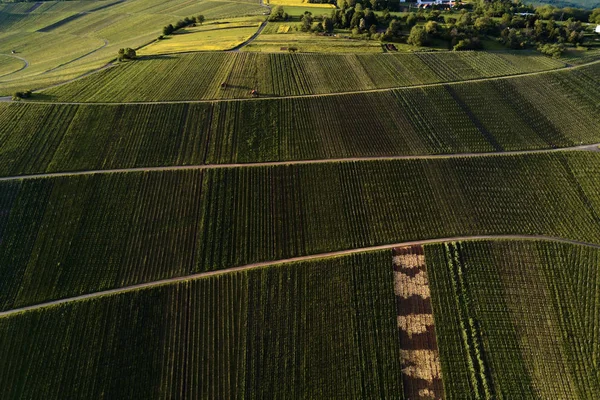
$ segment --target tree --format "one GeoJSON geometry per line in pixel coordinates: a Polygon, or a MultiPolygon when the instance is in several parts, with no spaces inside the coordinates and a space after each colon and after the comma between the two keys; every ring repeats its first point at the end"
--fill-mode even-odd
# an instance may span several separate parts
{"type": "Polygon", "coordinates": [[[424,26],[424,28],[427,34],[432,35],[434,35],[438,33],[438,23],[434,21],[428,21],[424,26]]]}
{"type": "Polygon", "coordinates": [[[131,60],[135,59],[137,55],[135,50],[131,48],[120,48],[118,52],[118,57],[117,57],[119,61],[127,60],[127,59],[131,60]]]}
{"type": "Polygon", "coordinates": [[[279,5],[272,9],[271,13],[268,19],[271,22],[278,21],[282,21],[286,19],[287,19],[287,15],[284,11],[283,7],[279,5]]]}
{"type": "Polygon", "coordinates": [[[406,43],[416,46],[425,46],[428,42],[428,37],[427,33],[423,27],[418,26],[414,26],[411,30],[408,38],[406,43]]]}
{"type": "Polygon", "coordinates": [[[303,32],[307,32],[311,31],[312,27],[313,20],[312,13],[308,12],[305,12],[301,19],[302,23],[302,25],[301,29],[303,32]]]}
{"type": "Polygon", "coordinates": [[[554,58],[560,58],[564,50],[564,45],[560,44],[545,44],[538,47],[538,51],[539,51],[543,54],[550,56],[554,58]]]}
{"type": "Polygon", "coordinates": [[[588,19],[589,22],[592,23],[600,24],[600,8],[597,8],[593,10],[588,19]]]}
{"type": "Polygon", "coordinates": [[[203,15],[199,15],[195,17],[196,22],[200,24],[201,26],[205,20],[205,16],[203,15]]]}
{"type": "Polygon", "coordinates": [[[171,23],[163,28],[163,35],[169,35],[173,33],[175,29],[171,23]]]}
{"type": "Polygon", "coordinates": [[[416,25],[417,21],[417,17],[415,13],[411,13],[407,16],[406,23],[409,28],[410,28],[416,25]]]}
{"type": "Polygon", "coordinates": [[[334,24],[332,18],[325,16],[323,19],[322,24],[325,31],[330,33],[333,32],[334,26],[334,24]]]}

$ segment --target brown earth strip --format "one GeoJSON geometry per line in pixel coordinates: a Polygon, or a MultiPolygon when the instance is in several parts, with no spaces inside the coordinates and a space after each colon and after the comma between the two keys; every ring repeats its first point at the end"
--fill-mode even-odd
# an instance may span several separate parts
{"type": "Polygon", "coordinates": [[[444,393],[438,347],[436,338],[429,285],[423,248],[420,244],[392,249],[394,274],[394,286],[397,302],[397,309],[399,334],[401,349],[402,377],[405,399],[444,399],[444,393]]]}

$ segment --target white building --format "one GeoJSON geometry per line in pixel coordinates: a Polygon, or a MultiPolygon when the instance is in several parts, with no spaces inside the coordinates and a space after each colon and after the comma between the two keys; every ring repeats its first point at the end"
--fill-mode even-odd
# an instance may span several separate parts
{"type": "Polygon", "coordinates": [[[598,24],[595,29],[595,32],[600,34],[600,24],[598,24]]]}

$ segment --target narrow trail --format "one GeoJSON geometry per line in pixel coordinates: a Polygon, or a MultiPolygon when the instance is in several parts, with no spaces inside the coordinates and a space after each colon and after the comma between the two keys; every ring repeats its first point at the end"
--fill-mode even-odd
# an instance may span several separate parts
{"type": "Polygon", "coordinates": [[[561,148],[526,150],[497,152],[479,153],[460,153],[429,155],[408,155],[340,158],[306,160],[245,163],[189,165],[179,166],[139,167],[130,168],[110,169],[90,170],[67,172],[54,172],[35,174],[0,177],[0,182],[5,181],[39,179],[101,174],[165,171],[198,170],[258,167],[298,165],[323,164],[347,162],[391,161],[398,160],[423,160],[440,159],[486,157],[495,157],[571,151],[585,151],[600,152],[600,143],[590,144],[561,148]]]}
{"type": "Polygon", "coordinates": [[[284,259],[254,263],[241,266],[165,279],[91,293],[37,304],[0,312],[0,318],[10,316],[21,313],[84,300],[125,293],[137,290],[151,288],[185,281],[255,269],[282,264],[341,256],[371,251],[386,250],[396,247],[416,245],[422,245],[447,242],[473,240],[541,240],[583,246],[600,249],[600,244],[584,242],[570,239],[540,235],[522,235],[483,235],[463,236],[418,240],[337,251],[309,255],[284,259]]]}
{"type": "MultiPolygon", "coordinates": [[[[100,39],[103,41],[103,45],[81,56],[75,58],[69,61],[52,68],[43,72],[42,74],[46,74],[47,73],[52,72],[72,63],[80,60],[104,48],[109,44],[108,40],[104,39],[100,39]]],[[[44,88],[47,89],[49,88],[44,88]]]]}
{"type": "Polygon", "coordinates": [[[0,75],[0,78],[8,76],[14,74],[23,70],[29,67],[30,63],[24,58],[10,54],[0,54],[0,56],[4,56],[14,58],[24,62],[24,65],[20,68],[18,69],[2,75],[0,75]]]}
{"type": "MultiPolygon", "coordinates": [[[[409,86],[400,86],[340,92],[332,92],[317,94],[294,95],[249,97],[221,99],[181,100],[153,101],[106,102],[76,102],[54,101],[38,101],[34,100],[18,101],[15,103],[40,104],[63,105],[87,105],[91,106],[124,105],[144,105],[177,104],[213,103],[228,102],[271,100],[301,98],[309,98],[351,95],[370,93],[388,92],[392,91],[436,87],[451,85],[460,85],[470,83],[486,82],[550,74],[568,70],[574,70],[586,67],[600,63],[600,59],[578,65],[566,65],[560,68],[519,74],[480,78],[448,82],[443,82],[413,85],[409,86]]],[[[42,89],[36,90],[35,92],[42,92],[48,89],[64,85],[84,78],[101,70],[115,65],[109,63],[103,67],[87,73],[79,77],[42,89]]],[[[15,102],[9,97],[1,97],[0,102],[15,102]]]]}

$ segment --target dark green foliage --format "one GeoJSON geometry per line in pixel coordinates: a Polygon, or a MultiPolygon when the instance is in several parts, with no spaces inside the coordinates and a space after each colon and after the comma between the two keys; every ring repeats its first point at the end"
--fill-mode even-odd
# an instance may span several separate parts
{"type": "Polygon", "coordinates": [[[582,246],[536,241],[475,241],[456,244],[426,246],[426,257],[432,293],[437,333],[447,398],[465,398],[465,393],[470,393],[472,398],[489,398],[484,392],[500,398],[593,398],[600,389],[597,363],[599,347],[598,337],[600,318],[595,305],[600,294],[600,250],[582,246]],[[478,371],[478,365],[483,366],[485,374],[478,371]],[[482,391],[483,383],[487,386],[488,391],[482,391]]]}
{"type": "Polygon", "coordinates": [[[75,303],[0,319],[0,382],[0,398],[40,398],[49,399],[110,397],[161,398],[267,398],[403,398],[390,252],[384,251],[300,263],[288,264],[196,280],[75,303]]]}
{"type": "Polygon", "coordinates": [[[1,308],[5,309],[114,287],[263,261],[418,239],[483,234],[539,234],[599,242],[600,238],[597,216],[600,211],[600,199],[595,191],[600,155],[593,153],[566,153],[549,155],[430,160],[392,161],[226,169],[96,175],[0,183],[0,188],[11,189],[4,211],[7,215],[0,247],[0,280],[6,288],[20,287],[18,294],[0,290],[1,308]]]}

